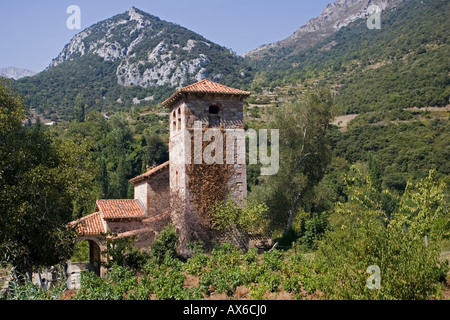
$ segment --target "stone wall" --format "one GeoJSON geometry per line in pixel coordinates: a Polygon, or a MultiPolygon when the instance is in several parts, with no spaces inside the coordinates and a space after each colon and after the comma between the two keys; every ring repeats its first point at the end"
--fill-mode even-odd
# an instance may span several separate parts
{"type": "Polygon", "coordinates": [[[165,211],[169,210],[170,204],[170,190],[169,165],[160,171],[155,173],[144,180],[134,183],[134,198],[140,201],[144,209],[149,216],[157,215],[165,211]]]}
{"type": "Polygon", "coordinates": [[[220,129],[223,133],[224,141],[223,151],[224,155],[234,153],[234,173],[228,183],[230,190],[236,200],[241,200],[245,198],[247,194],[246,167],[245,154],[245,137],[243,121],[243,103],[239,97],[205,95],[203,96],[190,96],[172,107],[170,111],[170,132],[171,132],[169,145],[170,161],[170,187],[172,191],[187,196],[185,188],[187,184],[188,178],[186,175],[185,160],[193,158],[188,156],[193,154],[192,144],[188,139],[194,139],[194,125],[196,121],[201,121],[204,129],[209,125],[211,115],[209,112],[211,105],[219,109],[218,115],[220,118],[220,129]],[[229,146],[233,145],[233,149],[227,148],[226,137],[240,136],[242,143],[227,144],[229,146]],[[242,155],[238,162],[238,154],[242,155]],[[185,129],[191,134],[187,135],[185,129]]]}
{"type": "Polygon", "coordinates": [[[205,95],[205,96],[189,97],[184,100],[184,115],[186,123],[185,126],[188,130],[193,130],[195,121],[202,121],[202,128],[208,127],[211,114],[209,113],[211,105],[219,109],[218,115],[220,118],[220,127],[223,137],[223,152],[226,157],[228,154],[231,159],[231,153],[234,153],[234,173],[228,183],[228,187],[233,196],[236,201],[240,201],[247,196],[246,162],[245,155],[245,136],[243,120],[243,103],[239,97],[227,96],[220,96],[205,95]],[[242,143],[227,141],[227,137],[237,138],[238,136],[242,143]],[[237,157],[241,154],[241,158],[237,157]]]}
{"type": "MultiPolygon", "coordinates": [[[[192,163],[194,154],[194,130],[201,120],[202,131],[209,129],[211,124],[222,133],[224,162],[230,164],[225,159],[232,159],[232,174],[228,181],[227,186],[229,192],[237,202],[241,202],[247,195],[245,147],[245,136],[243,118],[243,103],[241,97],[225,95],[190,95],[170,108],[170,139],[169,143],[170,165],[170,188],[172,196],[176,195],[178,204],[180,207],[180,200],[183,204],[178,213],[172,212],[174,221],[182,239],[188,241],[193,234],[209,234],[211,232],[197,228],[201,223],[195,213],[195,208],[193,202],[193,197],[189,189],[189,176],[186,163],[192,163]],[[239,138],[241,143],[227,143],[227,137],[239,138]],[[215,108],[214,113],[209,112],[211,107],[215,108]]],[[[210,141],[205,143],[209,145],[210,141]]]]}
{"type": "Polygon", "coordinates": [[[148,212],[149,198],[148,196],[149,192],[149,184],[145,180],[134,184],[134,199],[140,200],[139,201],[147,212],[148,212]]]}
{"type": "Polygon", "coordinates": [[[170,178],[169,176],[170,172],[168,166],[161,171],[153,175],[148,181],[148,187],[147,191],[148,203],[147,211],[150,216],[157,215],[170,209],[170,178]]]}

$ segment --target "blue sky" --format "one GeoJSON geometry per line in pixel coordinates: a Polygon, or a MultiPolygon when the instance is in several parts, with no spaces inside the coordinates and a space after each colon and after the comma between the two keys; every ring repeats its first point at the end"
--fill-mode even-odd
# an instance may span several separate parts
{"type": "Polygon", "coordinates": [[[65,26],[70,14],[65,13],[69,5],[78,5],[81,10],[81,29],[85,29],[95,23],[126,11],[133,6],[169,22],[173,22],[192,30],[210,40],[242,54],[261,45],[286,38],[311,18],[318,16],[331,0],[119,0],[48,0],[42,1],[22,0],[2,1],[0,5],[0,67],[21,67],[37,72],[44,70],[79,30],[70,30],[65,26]]]}

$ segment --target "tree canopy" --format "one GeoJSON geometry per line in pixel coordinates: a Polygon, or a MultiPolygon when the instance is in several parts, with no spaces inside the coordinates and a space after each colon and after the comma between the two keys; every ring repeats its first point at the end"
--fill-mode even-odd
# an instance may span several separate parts
{"type": "Polygon", "coordinates": [[[30,127],[22,126],[25,110],[20,98],[5,81],[1,81],[0,86],[0,159],[0,254],[21,271],[29,271],[38,266],[52,266],[70,257],[75,239],[74,230],[65,226],[71,220],[75,204],[91,200],[90,186],[97,169],[90,156],[91,145],[88,140],[74,138],[63,141],[54,141],[39,123],[30,127]]]}

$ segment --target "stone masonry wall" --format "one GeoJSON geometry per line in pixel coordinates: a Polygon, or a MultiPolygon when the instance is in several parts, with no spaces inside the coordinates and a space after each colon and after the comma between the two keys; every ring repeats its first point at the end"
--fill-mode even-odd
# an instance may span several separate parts
{"type": "MultiPolygon", "coordinates": [[[[213,106],[219,107],[220,127],[225,133],[241,134],[241,139],[245,139],[244,133],[243,114],[243,102],[237,97],[233,98],[226,96],[217,97],[204,95],[206,96],[192,97],[190,96],[172,107],[170,113],[170,129],[171,133],[169,146],[170,160],[170,187],[173,192],[180,192],[182,195],[187,196],[185,188],[188,180],[185,167],[183,160],[186,159],[186,147],[190,146],[187,140],[184,129],[190,130],[192,140],[193,136],[194,123],[201,120],[203,128],[209,125],[209,108],[213,106]]],[[[239,144],[235,143],[233,152],[235,153],[234,174],[230,179],[228,185],[235,199],[239,201],[245,198],[247,194],[246,169],[245,156],[245,143],[239,144]],[[240,163],[236,162],[238,152],[244,155],[244,161],[240,163]]],[[[224,146],[223,151],[225,155],[231,151],[224,146]]],[[[195,150],[189,150],[192,154],[195,150]]]]}
{"type": "MultiPolygon", "coordinates": [[[[170,111],[170,139],[169,143],[170,165],[170,189],[172,194],[178,194],[182,196],[184,200],[185,208],[183,208],[186,217],[193,215],[188,212],[194,210],[193,198],[188,188],[189,177],[187,173],[185,160],[189,157],[186,153],[193,154],[192,142],[187,139],[194,139],[194,125],[197,121],[201,121],[204,130],[208,128],[211,116],[220,117],[220,126],[217,127],[224,133],[223,141],[224,139],[223,153],[225,155],[233,150],[236,162],[239,151],[242,155],[240,163],[234,162],[234,167],[233,174],[228,181],[227,186],[231,195],[237,202],[241,202],[247,195],[245,147],[245,138],[243,118],[243,101],[238,97],[205,95],[196,96],[190,95],[179,102],[172,107],[170,111]],[[243,140],[241,144],[234,143],[232,150],[226,148],[226,139],[227,133],[232,133],[239,136],[243,140]],[[218,107],[218,115],[210,115],[210,106],[218,107]],[[185,134],[187,130],[190,135],[185,134]]],[[[173,219],[183,221],[190,218],[173,219]]],[[[179,230],[184,226],[177,226],[179,230]]]]}
{"type": "Polygon", "coordinates": [[[169,176],[170,172],[168,166],[161,171],[155,174],[148,182],[147,196],[148,198],[147,202],[148,204],[148,213],[150,216],[157,215],[165,211],[169,210],[170,206],[170,190],[169,183],[170,185],[169,176]]]}

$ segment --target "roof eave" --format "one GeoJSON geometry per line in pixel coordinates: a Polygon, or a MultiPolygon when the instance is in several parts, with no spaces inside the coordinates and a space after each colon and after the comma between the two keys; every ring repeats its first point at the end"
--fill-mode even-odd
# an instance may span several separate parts
{"type": "Polygon", "coordinates": [[[233,93],[212,92],[208,91],[192,91],[186,92],[178,90],[178,91],[171,96],[171,97],[164,101],[161,105],[166,108],[170,108],[189,94],[210,94],[214,95],[233,96],[238,96],[245,99],[249,97],[251,94],[251,92],[233,93]]]}
{"type": "Polygon", "coordinates": [[[156,174],[166,169],[167,169],[168,165],[169,165],[170,161],[168,161],[156,167],[151,169],[147,172],[141,175],[136,177],[129,180],[130,183],[135,184],[145,181],[149,179],[156,174]],[[151,170],[155,170],[155,171],[148,174],[148,172],[153,171],[151,170]]]}

